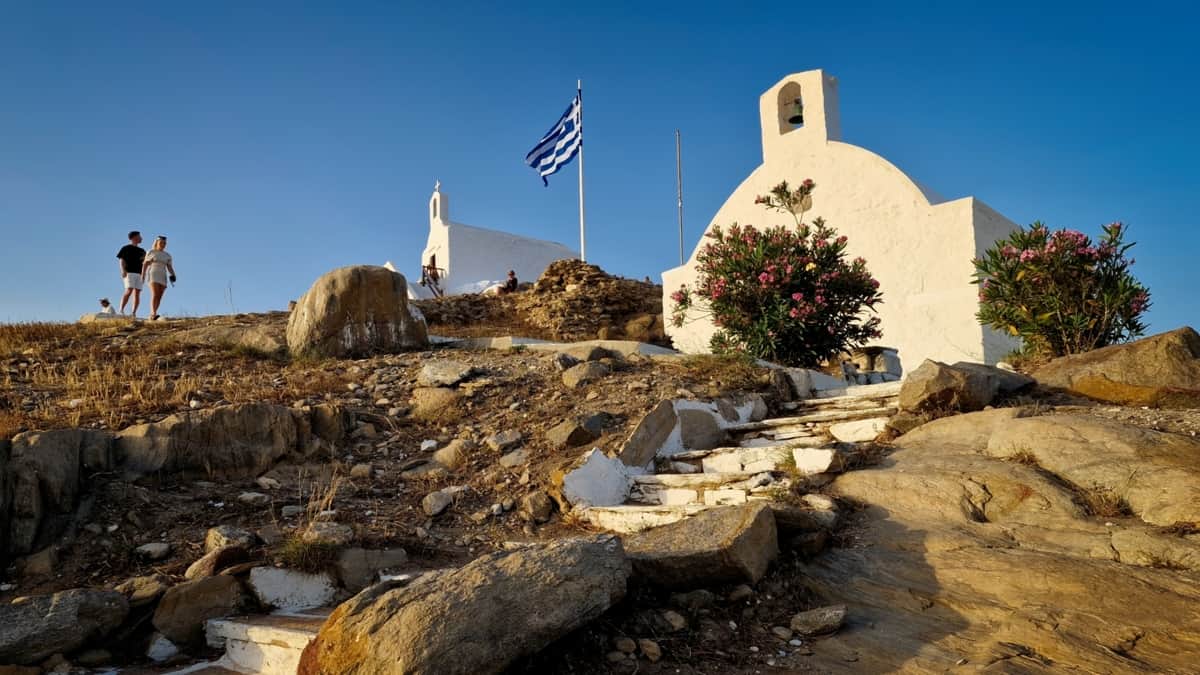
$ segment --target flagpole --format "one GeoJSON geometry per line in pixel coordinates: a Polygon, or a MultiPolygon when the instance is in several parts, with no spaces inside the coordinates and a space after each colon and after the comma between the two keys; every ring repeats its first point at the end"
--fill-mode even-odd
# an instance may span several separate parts
{"type": "Polygon", "coordinates": [[[584,187],[584,144],[582,136],[582,87],[581,80],[577,80],[577,93],[579,100],[579,117],[580,133],[581,137],[580,141],[578,161],[579,201],[580,245],[580,258],[582,262],[586,262],[585,214],[584,187]]]}
{"type": "Polygon", "coordinates": [[[681,141],[680,132],[677,128],[675,131],[677,167],[677,188],[678,210],[679,248],[679,259],[681,267],[684,263],[683,232],[684,227],[683,210],[682,182],[681,163],[681,141]]]}

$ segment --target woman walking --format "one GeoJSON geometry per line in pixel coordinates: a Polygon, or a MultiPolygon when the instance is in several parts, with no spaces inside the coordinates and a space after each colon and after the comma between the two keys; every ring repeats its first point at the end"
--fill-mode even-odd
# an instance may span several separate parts
{"type": "Polygon", "coordinates": [[[165,236],[158,236],[153,243],[152,250],[146,253],[142,271],[142,278],[150,284],[151,290],[151,311],[150,320],[159,319],[158,310],[168,282],[174,285],[176,278],[171,255],[165,251],[167,240],[165,236]]]}

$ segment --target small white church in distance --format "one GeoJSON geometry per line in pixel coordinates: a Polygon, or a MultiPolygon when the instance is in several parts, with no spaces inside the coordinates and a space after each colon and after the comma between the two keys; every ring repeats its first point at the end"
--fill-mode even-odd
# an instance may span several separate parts
{"type": "MultiPolygon", "coordinates": [[[[837,80],[819,69],[786,76],[759,98],[763,161],[732,193],[708,226],[737,223],[762,227],[790,222],[790,218],[755,204],[755,196],[766,194],[782,180],[795,185],[810,177],[817,185],[807,220],[820,216],[848,239],[847,255],[864,257],[884,296],[878,309],[882,333],[880,344],[898,349],[905,371],[913,370],[926,358],[952,363],[956,361],[997,362],[1019,343],[976,322],[977,287],[972,285],[973,259],[1017,226],[975,197],[947,200],[927,189],[885,159],[865,149],[841,141],[837,80]],[[802,102],[803,120],[793,125],[797,98],[802,102]]],[[[706,352],[715,329],[710,319],[693,310],[682,327],[667,326],[675,347],[686,352],[706,352]]],[[[664,311],[669,317],[675,305],[669,296],[685,284],[692,288],[697,277],[697,256],[705,242],[702,237],[688,262],[663,274],[664,311]]]]}
{"type": "Polygon", "coordinates": [[[558,260],[579,258],[579,254],[561,244],[453,222],[449,215],[449,200],[438,181],[429,202],[429,235],[421,259],[422,273],[408,283],[410,299],[423,299],[445,294],[477,293],[504,282],[511,269],[520,281],[535,281],[551,263],[558,260]]]}

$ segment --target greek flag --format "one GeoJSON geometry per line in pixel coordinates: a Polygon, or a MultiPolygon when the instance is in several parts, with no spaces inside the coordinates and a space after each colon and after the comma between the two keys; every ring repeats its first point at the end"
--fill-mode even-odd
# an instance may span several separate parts
{"type": "Polygon", "coordinates": [[[555,173],[563,166],[570,162],[580,151],[582,144],[582,113],[581,94],[577,94],[566,111],[558,121],[526,156],[525,160],[526,164],[538,171],[545,185],[549,185],[546,177],[555,173]]]}

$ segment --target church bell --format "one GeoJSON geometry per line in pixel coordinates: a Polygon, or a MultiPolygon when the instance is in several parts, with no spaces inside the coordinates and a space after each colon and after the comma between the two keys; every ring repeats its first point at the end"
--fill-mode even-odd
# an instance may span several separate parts
{"type": "Polygon", "coordinates": [[[795,113],[792,116],[788,118],[788,123],[798,127],[803,125],[804,121],[803,114],[803,105],[801,97],[794,98],[795,113]]]}

